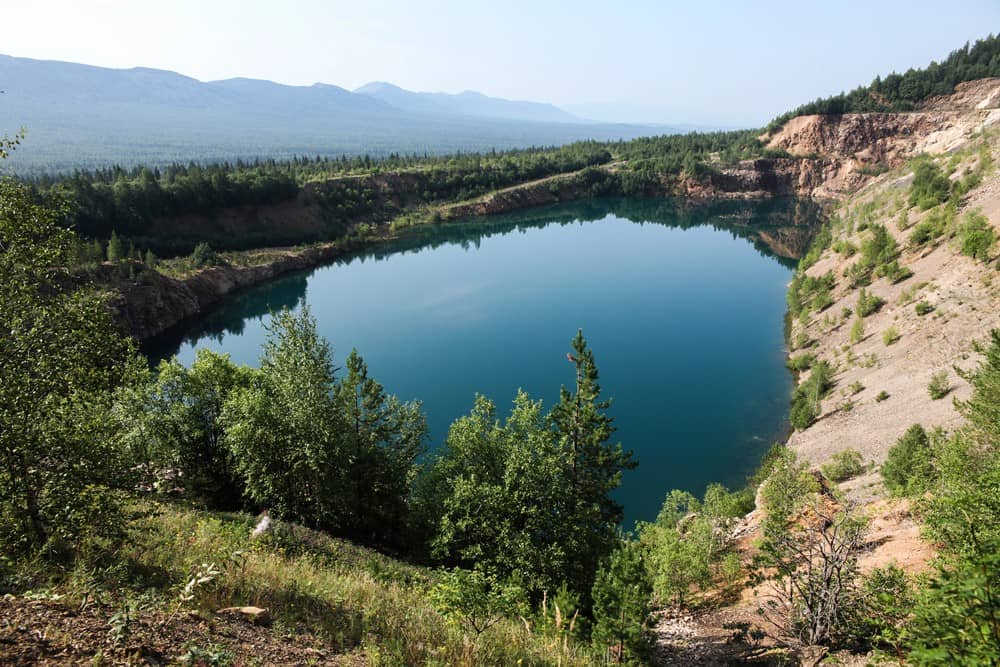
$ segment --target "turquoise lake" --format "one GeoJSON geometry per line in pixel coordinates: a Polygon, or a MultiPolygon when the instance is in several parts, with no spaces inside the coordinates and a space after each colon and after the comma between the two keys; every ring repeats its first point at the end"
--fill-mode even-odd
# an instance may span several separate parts
{"type": "Polygon", "coordinates": [[[598,363],[605,397],[612,397],[617,439],[636,453],[640,467],[626,474],[616,497],[624,504],[628,529],[637,520],[653,520],[668,489],[679,488],[700,495],[710,481],[738,488],[770,445],[785,435],[792,379],[784,363],[783,324],[786,288],[796,256],[804,250],[817,213],[801,201],[729,202],[693,207],[671,201],[626,199],[590,201],[425,228],[378,252],[344,259],[237,294],[214,312],[150,342],[145,350],[154,359],[175,355],[188,364],[199,346],[226,352],[238,363],[256,364],[271,309],[310,307],[341,363],[353,347],[366,359],[372,375],[403,400],[421,399],[432,431],[427,449],[439,448],[453,419],[469,411],[476,392],[492,397],[503,415],[519,387],[551,406],[562,385],[573,382],[573,367],[566,360],[570,339],[582,327],[598,363]]]}

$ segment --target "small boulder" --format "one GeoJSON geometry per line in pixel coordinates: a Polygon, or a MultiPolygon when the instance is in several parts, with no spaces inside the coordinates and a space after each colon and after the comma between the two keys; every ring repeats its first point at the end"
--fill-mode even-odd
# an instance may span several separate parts
{"type": "Polygon", "coordinates": [[[240,607],[230,607],[221,609],[216,612],[220,615],[229,615],[241,618],[253,624],[265,626],[270,625],[272,621],[270,613],[268,609],[254,606],[244,606],[240,607]]]}

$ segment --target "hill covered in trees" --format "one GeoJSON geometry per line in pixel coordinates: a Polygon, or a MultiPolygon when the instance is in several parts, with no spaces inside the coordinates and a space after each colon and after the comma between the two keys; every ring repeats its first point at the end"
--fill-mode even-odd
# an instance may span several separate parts
{"type": "Polygon", "coordinates": [[[925,68],[910,69],[901,74],[894,72],[884,77],[876,77],[868,86],[861,86],[849,92],[813,101],[779,116],[768,125],[768,130],[776,130],[792,118],[803,115],[878,112],[904,112],[916,110],[920,103],[934,96],[947,95],[953,92],[957,84],[978,79],[1000,76],[1000,36],[990,36],[953,51],[941,63],[933,62],[925,68]]]}

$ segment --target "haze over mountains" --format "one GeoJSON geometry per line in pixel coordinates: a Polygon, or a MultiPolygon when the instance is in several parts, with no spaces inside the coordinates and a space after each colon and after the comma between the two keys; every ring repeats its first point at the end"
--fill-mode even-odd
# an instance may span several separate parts
{"type": "Polygon", "coordinates": [[[29,136],[8,163],[13,170],[26,173],[123,164],[161,164],[176,161],[353,154],[436,153],[559,144],[584,139],[625,139],[654,133],[650,126],[590,122],[549,104],[492,98],[472,91],[455,94],[411,92],[387,83],[371,83],[352,92],[334,85],[291,86],[263,80],[241,78],[204,82],[170,71],[142,68],[119,70],[72,63],[0,56],[0,133],[11,134],[24,126],[29,136]]]}

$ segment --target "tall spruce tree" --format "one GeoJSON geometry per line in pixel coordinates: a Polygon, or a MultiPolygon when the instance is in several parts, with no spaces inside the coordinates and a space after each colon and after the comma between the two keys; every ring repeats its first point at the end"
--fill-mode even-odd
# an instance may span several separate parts
{"type": "Polygon", "coordinates": [[[335,393],[337,402],[345,423],[343,449],[349,463],[349,482],[351,489],[351,510],[344,528],[359,538],[381,542],[393,541],[401,536],[405,523],[408,497],[416,468],[416,460],[422,451],[427,428],[419,403],[402,403],[394,396],[386,395],[383,386],[368,375],[368,367],[356,350],[352,350],[345,363],[347,374],[339,382],[335,393]]]}
{"type": "Polygon", "coordinates": [[[612,401],[602,398],[597,365],[580,329],[571,344],[573,351],[566,356],[575,368],[575,385],[572,391],[562,386],[559,403],[550,412],[550,421],[560,441],[569,480],[567,487],[568,499],[565,522],[574,532],[579,556],[574,580],[576,590],[589,591],[599,564],[611,553],[617,541],[616,527],[623,517],[622,506],[609,495],[620,485],[623,471],[635,468],[637,464],[632,452],[623,450],[621,444],[609,442],[614,432],[613,419],[607,413],[612,401]]]}

